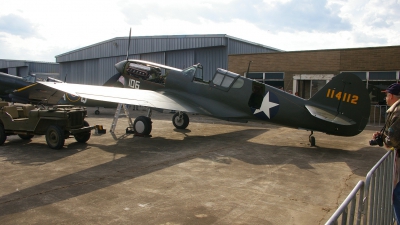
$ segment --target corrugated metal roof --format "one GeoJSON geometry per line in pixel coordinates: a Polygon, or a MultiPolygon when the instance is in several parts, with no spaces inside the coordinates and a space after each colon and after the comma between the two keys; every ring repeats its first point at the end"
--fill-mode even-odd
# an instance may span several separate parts
{"type": "Polygon", "coordinates": [[[1,59],[0,60],[0,68],[16,67],[25,66],[29,64],[27,63],[41,63],[50,64],[54,64],[58,65],[58,63],[52,62],[35,61],[21,60],[2,59],[1,59]]]}
{"type": "MultiPolygon", "coordinates": [[[[139,54],[159,52],[180,50],[202,48],[225,46],[229,45],[230,38],[231,39],[238,43],[243,43],[248,46],[259,49],[251,52],[258,52],[281,51],[281,50],[267,46],[247,41],[223,34],[210,34],[208,35],[174,35],[152,36],[141,36],[131,37],[130,54],[139,54]],[[266,49],[263,51],[259,50],[266,49]]],[[[81,48],[55,56],[57,62],[62,62],[82,60],[106,57],[126,55],[126,53],[129,37],[118,37],[81,48]]],[[[240,51],[234,51],[231,53],[236,54],[242,52],[240,51]]]]}
{"type": "Polygon", "coordinates": [[[18,60],[0,59],[0,69],[4,70],[10,74],[20,76],[25,76],[29,74],[42,73],[50,73],[55,74],[59,72],[60,66],[58,63],[50,62],[32,61],[22,60],[18,60]]]}

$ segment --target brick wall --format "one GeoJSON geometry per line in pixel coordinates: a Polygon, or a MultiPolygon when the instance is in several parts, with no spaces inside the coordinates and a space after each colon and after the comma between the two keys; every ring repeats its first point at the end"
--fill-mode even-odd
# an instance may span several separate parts
{"type": "Polygon", "coordinates": [[[288,82],[292,83],[293,74],[337,74],[341,71],[396,71],[400,70],[400,46],[390,46],[388,47],[360,48],[356,49],[317,50],[315,51],[302,51],[254,54],[232,55],[228,56],[228,70],[243,75],[247,70],[249,61],[252,61],[250,68],[250,72],[285,72],[285,90],[288,85],[288,82]]]}
{"type": "Polygon", "coordinates": [[[366,48],[354,49],[347,49],[341,50],[341,57],[340,62],[342,71],[356,70],[359,71],[395,71],[400,70],[400,46],[394,46],[392,47],[366,48]]]}

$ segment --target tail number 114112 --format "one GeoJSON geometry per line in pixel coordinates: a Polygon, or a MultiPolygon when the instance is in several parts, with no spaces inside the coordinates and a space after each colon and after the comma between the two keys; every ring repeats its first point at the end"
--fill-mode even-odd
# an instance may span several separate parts
{"type": "Polygon", "coordinates": [[[344,92],[339,91],[337,92],[333,89],[328,89],[327,92],[326,97],[331,98],[335,98],[340,101],[347,102],[353,104],[358,104],[359,96],[357,95],[351,94],[344,92]]]}

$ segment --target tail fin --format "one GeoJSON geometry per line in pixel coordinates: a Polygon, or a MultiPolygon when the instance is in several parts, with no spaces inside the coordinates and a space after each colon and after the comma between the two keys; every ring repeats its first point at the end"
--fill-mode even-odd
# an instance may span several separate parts
{"type": "MultiPolygon", "coordinates": [[[[336,116],[334,120],[330,122],[340,125],[345,125],[337,135],[350,136],[360,133],[365,127],[368,122],[370,111],[370,98],[365,85],[360,78],[353,74],[349,73],[342,73],[334,77],[330,82],[329,82],[308,101],[308,104],[314,108],[316,107],[323,112],[329,111],[330,114],[334,114],[336,116]],[[339,121],[347,120],[347,125],[339,121]]],[[[314,116],[321,118],[321,116],[314,114],[314,116]]]]}

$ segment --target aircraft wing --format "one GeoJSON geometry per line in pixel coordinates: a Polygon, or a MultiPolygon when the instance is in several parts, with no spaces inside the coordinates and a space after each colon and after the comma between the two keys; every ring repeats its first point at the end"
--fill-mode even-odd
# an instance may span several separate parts
{"type": "Polygon", "coordinates": [[[39,82],[39,84],[64,92],[84,98],[103,101],[135,105],[145,106],[154,108],[158,108],[188,112],[205,113],[201,110],[197,106],[186,101],[180,99],[166,93],[161,93],[153,91],[139,89],[123,88],[100,86],[88,85],[65,83],[39,82]]]}

